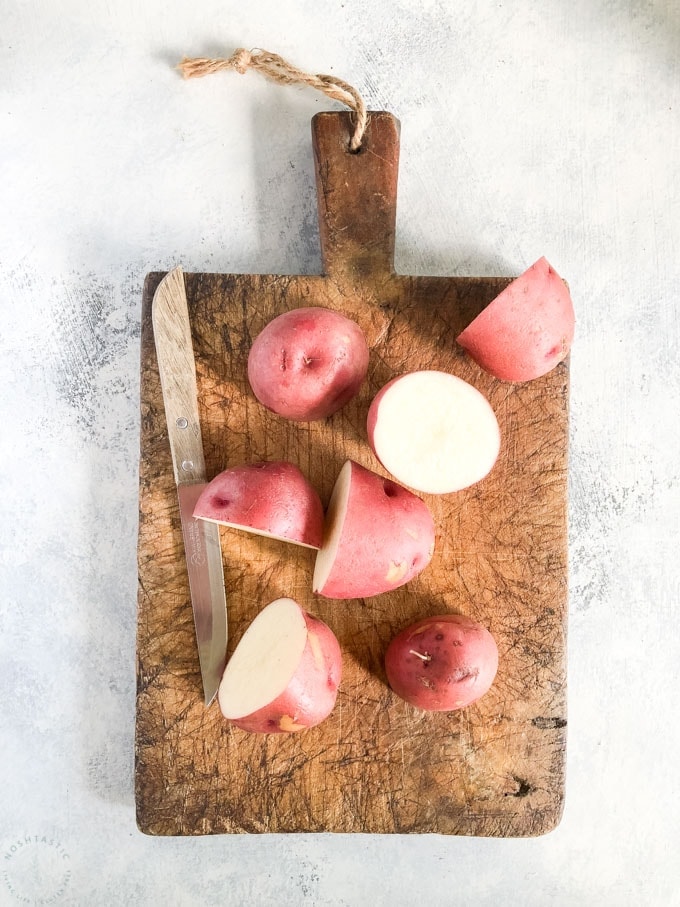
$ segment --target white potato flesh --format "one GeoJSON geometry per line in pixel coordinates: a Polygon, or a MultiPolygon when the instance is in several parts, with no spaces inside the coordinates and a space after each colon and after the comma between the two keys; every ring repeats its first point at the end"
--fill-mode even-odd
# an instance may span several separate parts
{"type": "Polygon", "coordinates": [[[247,532],[248,534],[296,545],[312,549],[317,550],[319,546],[309,544],[306,542],[283,535],[269,532],[262,530],[255,529],[250,526],[240,523],[218,520],[207,517],[196,517],[206,522],[211,522],[233,529],[247,532]]]}
{"type": "Polygon", "coordinates": [[[303,611],[297,602],[287,597],[272,602],[257,615],[244,634],[227,664],[219,689],[219,704],[225,718],[236,719],[250,715],[272,702],[285,690],[299,665],[308,639],[307,627],[303,611]]]}
{"type": "Polygon", "coordinates": [[[339,474],[333,489],[326,513],[326,527],[323,544],[316,558],[313,576],[313,591],[316,593],[323,590],[336,560],[346,516],[352,473],[352,461],[347,461],[343,466],[339,474]]]}
{"type": "Polygon", "coordinates": [[[385,468],[401,483],[423,493],[442,494],[458,491],[479,481],[489,473],[497,458],[500,448],[500,431],[494,411],[485,397],[474,387],[456,376],[441,371],[425,370],[406,374],[395,379],[379,392],[369,410],[369,439],[374,452],[385,468]]]}

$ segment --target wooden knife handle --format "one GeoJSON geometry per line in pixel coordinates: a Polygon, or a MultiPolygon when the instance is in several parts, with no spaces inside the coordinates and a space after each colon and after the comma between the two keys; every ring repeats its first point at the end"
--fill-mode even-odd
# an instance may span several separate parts
{"type": "Polygon", "coordinates": [[[178,485],[205,481],[205,464],[198,409],[197,388],[193,347],[183,271],[179,266],[168,273],[156,290],[153,303],[152,314],[155,343],[164,402],[175,480],[178,485]]]}

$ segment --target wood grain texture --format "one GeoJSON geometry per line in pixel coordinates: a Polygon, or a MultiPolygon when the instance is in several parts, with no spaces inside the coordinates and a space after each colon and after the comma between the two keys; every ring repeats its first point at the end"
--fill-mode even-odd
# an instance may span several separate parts
{"type": "Polygon", "coordinates": [[[349,116],[325,112],[312,121],[325,276],[186,274],[186,284],[192,324],[206,465],[209,478],[227,466],[258,459],[288,458],[299,465],[327,502],[338,471],[347,457],[382,473],[366,442],[365,415],[374,393],[394,375],[419,368],[450,370],[486,394],[497,414],[502,432],[502,452],[491,474],[476,486],[450,496],[425,496],[437,525],[436,550],[430,567],[401,590],[365,600],[327,601],[311,593],[314,552],[225,528],[221,529],[230,626],[230,652],[261,606],[288,594],[332,627],[343,648],[344,672],[335,712],[320,726],[295,735],[248,735],[223,721],[217,705],[204,709],[174,482],[150,318],[151,298],[163,274],[150,274],[144,289],[142,339],[136,792],[138,825],[146,834],[173,835],[249,832],[371,832],[524,836],[545,833],[559,822],[565,789],[567,572],[566,519],[568,364],[525,386],[499,382],[482,372],[454,343],[455,335],[509,282],[509,278],[408,277],[392,272],[399,140],[397,123],[388,113],[372,113],[362,153],[348,154],[349,116]],[[263,409],[251,394],[245,374],[250,342],[273,316],[302,305],[324,305],[354,318],[366,333],[371,353],[368,379],[359,396],[333,417],[316,423],[294,425],[263,409]],[[424,713],[398,700],[386,685],[382,656],[391,637],[412,620],[444,611],[465,613],[488,625],[499,645],[500,665],[494,687],[478,703],[457,713],[424,713]]]}
{"type": "Polygon", "coordinates": [[[167,431],[173,463],[173,471],[176,483],[190,483],[205,482],[205,466],[197,398],[198,394],[188,310],[184,289],[184,280],[181,268],[176,268],[167,277],[162,289],[156,294],[155,303],[152,307],[152,325],[163,397],[167,431]]]}

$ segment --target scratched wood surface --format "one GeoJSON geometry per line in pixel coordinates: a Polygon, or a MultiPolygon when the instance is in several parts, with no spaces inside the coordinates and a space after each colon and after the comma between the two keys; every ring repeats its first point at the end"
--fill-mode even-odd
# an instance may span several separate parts
{"type": "Polygon", "coordinates": [[[561,815],[565,783],[567,550],[566,526],[568,363],[538,381],[518,386],[499,382],[482,372],[454,343],[455,336],[511,278],[408,277],[393,273],[393,259],[399,141],[398,123],[387,113],[373,113],[361,153],[346,151],[350,126],[347,114],[323,113],[312,122],[324,276],[186,274],[195,351],[206,462],[209,478],[231,464],[280,457],[296,462],[317,487],[325,504],[341,465],[348,458],[384,473],[366,443],[365,418],[372,395],[393,375],[420,368],[438,368],[459,375],[486,394],[498,416],[503,439],[500,457],[490,476],[474,487],[450,496],[425,496],[437,524],[436,551],[429,568],[400,591],[363,600],[328,601],[311,593],[314,552],[225,528],[221,529],[230,631],[229,653],[261,606],[278,597],[290,595],[331,626],[343,647],[343,676],[335,712],[320,726],[295,735],[248,735],[223,721],[216,703],[204,709],[170,454],[151,326],[151,299],[162,274],[149,274],[144,290],[141,354],[141,421],[136,789],[138,827],[157,835],[282,832],[436,833],[505,836],[537,835],[553,829],[561,815]],[[367,382],[357,398],[325,422],[293,425],[266,411],[252,396],[246,378],[247,355],[253,338],[276,314],[303,305],[325,305],[353,317],[365,331],[372,354],[367,382]],[[466,613],[488,625],[499,645],[500,665],[494,686],[480,702],[457,713],[426,714],[397,699],[386,685],[382,656],[391,637],[413,619],[446,611],[466,613]]]}

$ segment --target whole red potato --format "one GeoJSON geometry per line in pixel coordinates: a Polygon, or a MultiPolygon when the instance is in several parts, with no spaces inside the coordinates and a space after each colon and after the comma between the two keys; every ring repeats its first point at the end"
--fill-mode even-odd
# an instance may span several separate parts
{"type": "Polygon", "coordinates": [[[385,655],[385,668],[389,684],[397,695],[418,708],[431,711],[453,711],[468,706],[485,694],[493,683],[498,668],[498,651],[494,638],[488,630],[475,620],[461,615],[446,614],[422,619],[404,629],[390,642],[385,655]]]}
{"type": "Polygon", "coordinates": [[[332,415],[357,394],[366,376],[369,358],[367,342],[360,327],[342,314],[322,307],[303,307],[283,313],[268,323],[253,342],[248,359],[248,379],[255,396],[266,408],[292,421],[316,421],[332,415]]]}

